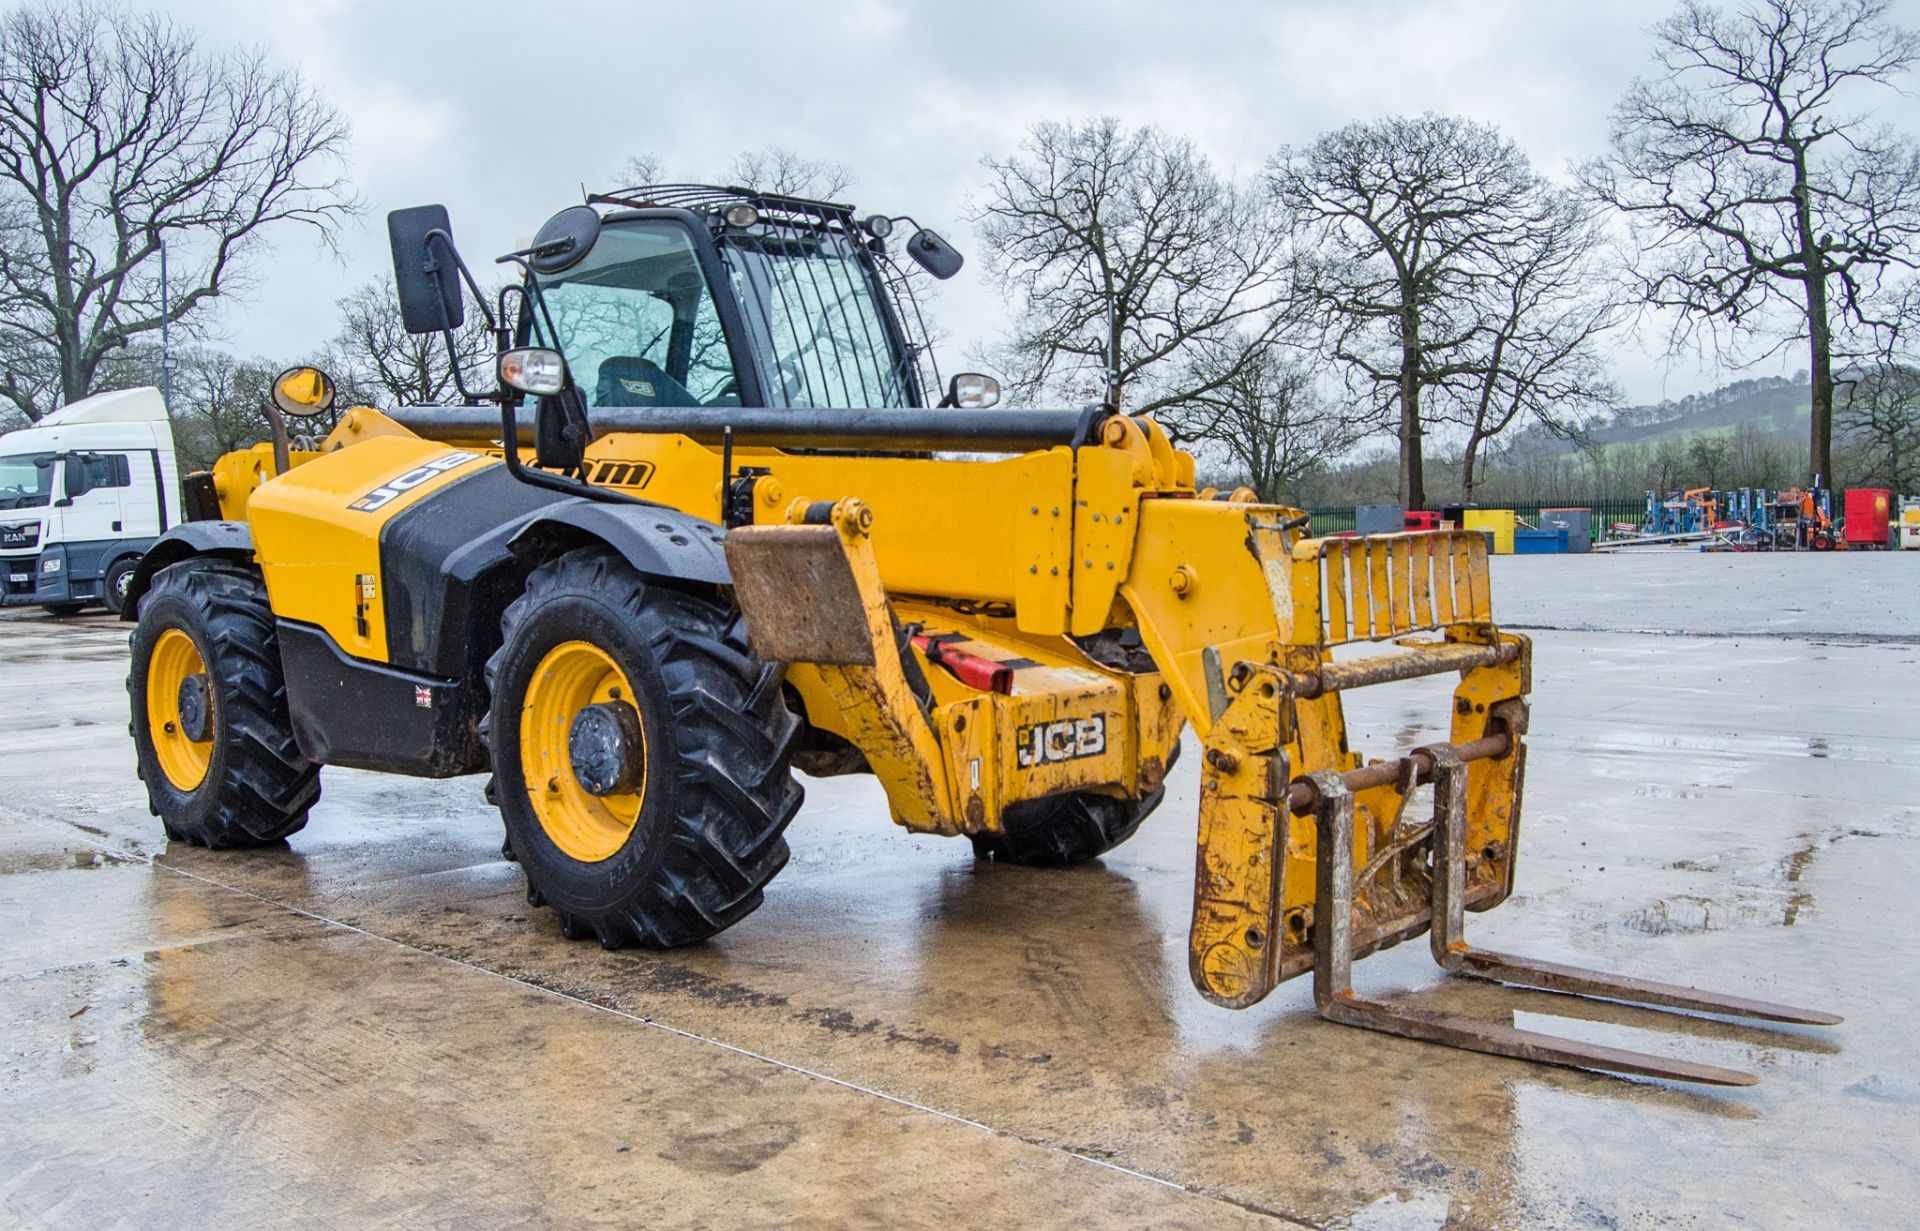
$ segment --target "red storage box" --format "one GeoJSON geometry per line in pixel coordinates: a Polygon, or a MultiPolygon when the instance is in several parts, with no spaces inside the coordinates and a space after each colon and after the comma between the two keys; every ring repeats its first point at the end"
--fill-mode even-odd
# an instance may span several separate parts
{"type": "Polygon", "coordinates": [[[1436,511],[1409,511],[1403,513],[1403,528],[1407,531],[1436,531],[1440,529],[1440,514],[1436,511]]]}
{"type": "Polygon", "coordinates": [[[1844,511],[1844,540],[1848,545],[1885,547],[1889,542],[1890,496],[1886,489],[1849,489],[1845,492],[1844,511]]]}

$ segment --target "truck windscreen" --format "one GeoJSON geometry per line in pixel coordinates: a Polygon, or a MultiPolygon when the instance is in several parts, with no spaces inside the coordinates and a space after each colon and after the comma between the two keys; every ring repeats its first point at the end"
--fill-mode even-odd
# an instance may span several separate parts
{"type": "Polygon", "coordinates": [[[0,456],[0,509],[16,509],[49,505],[51,497],[54,453],[35,453],[0,456]]]}

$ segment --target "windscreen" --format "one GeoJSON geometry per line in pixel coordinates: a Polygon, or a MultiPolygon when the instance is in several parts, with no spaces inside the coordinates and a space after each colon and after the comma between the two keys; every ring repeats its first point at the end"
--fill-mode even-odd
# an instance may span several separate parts
{"type": "Polygon", "coordinates": [[[761,364],[768,404],[776,407],[839,408],[907,406],[914,403],[909,366],[882,313],[872,276],[849,236],[835,231],[769,228],[727,234],[723,248],[761,364]]]}
{"type": "Polygon", "coordinates": [[[49,452],[0,456],[0,509],[16,509],[49,505],[51,496],[54,454],[49,452]]]}
{"type": "Polygon", "coordinates": [[[687,229],[672,222],[633,221],[607,226],[581,265],[539,281],[545,312],[534,312],[535,340],[561,349],[590,406],[739,406],[739,391],[728,346],[687,229]]]}

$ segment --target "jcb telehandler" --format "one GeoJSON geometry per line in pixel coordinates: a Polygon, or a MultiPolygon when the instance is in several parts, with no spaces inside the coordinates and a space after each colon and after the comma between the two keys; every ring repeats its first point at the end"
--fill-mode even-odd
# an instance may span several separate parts
{"type": "MultiPolygon", "coordinates": [[[[498,340],[496,378],[456,407],[346,409],[322,442],[235,452],[193,482],[196,516],[150,550],[131,586],[133,734],[152,805],[173,838],[218,848],[274,843],[304,826],[326,764],[435,777],[485,772],[532,903],[554,909],[566,936],[664,947],[698,942],[743,919],[788,858],[783,832],[802,801],[794,774],[874,773],[898,823],[915,832],[968,836],[980,857],[1044,866],[1086,861],[1126,840],[1159,803],[1186,728],[1203,758],[1189,970],[1202,996],[1238,1009],[1311,970],[1320,1011],[1333,1020],[1503,1055],[1702,1082],[1750,1084],[1749,1074],[1368,1001],[1351,989],[1352,959],[1430,931],[1435,960],[1459,974],[1646,1004],[1816,1024],[1838,1017],[1476,950],[1462,939],[1464,912],[1498,906],[1513,888],[1531,664],[1529,642],[1493,622],[1483,537],[1448,531],[1315,539],[1300,511],[1195,488],[1194,463],[1152,419],[1115,410],[988,410],[998,390],[986,377],[957,376],[931,408],[911,296],[891,255],[897,219],[745,190],[674,186],[597,197],[557,214],[512,261],[521,276],[489,305],[456,252],[442,207],[390,214],[396,281],[408,330],[452,335],[470,292],[498,340]],[[1345,689],[1454,674],[1451,739],[1375,761],[1350,748],[1340,700],[1345,689]],[[1409,814],[1418,785],[1431,782],[1431,815],[1409,814]]],[[[330,410],[331,382],[298,368],[276,384],[276,402],[297,415],[330,410]]],[[[918,228],[896,246],[937,278],[959,269],[959,253],[918,228]]]]}

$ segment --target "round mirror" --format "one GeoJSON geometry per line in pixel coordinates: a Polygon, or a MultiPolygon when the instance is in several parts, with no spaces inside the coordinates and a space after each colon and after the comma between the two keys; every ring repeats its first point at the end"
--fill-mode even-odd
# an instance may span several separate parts
{"type": "Polygon", "coordinates": [[[527,264],[536,273],[550,275],[562,272],[583,260],[596,242],[601,229],[601,219],[597,210],[587,204],[567,208],[554,215],[541,227],[527,253],[527,264]]]}
{"type": "Polygon", "coordinates": [[[285,415],[303,418],[323,414],[333,409],[337,392],[335,384],[331,377],[316,367],[298,366],[282,372],[272,382],[272,397],[275,404],[285,415]]]}

